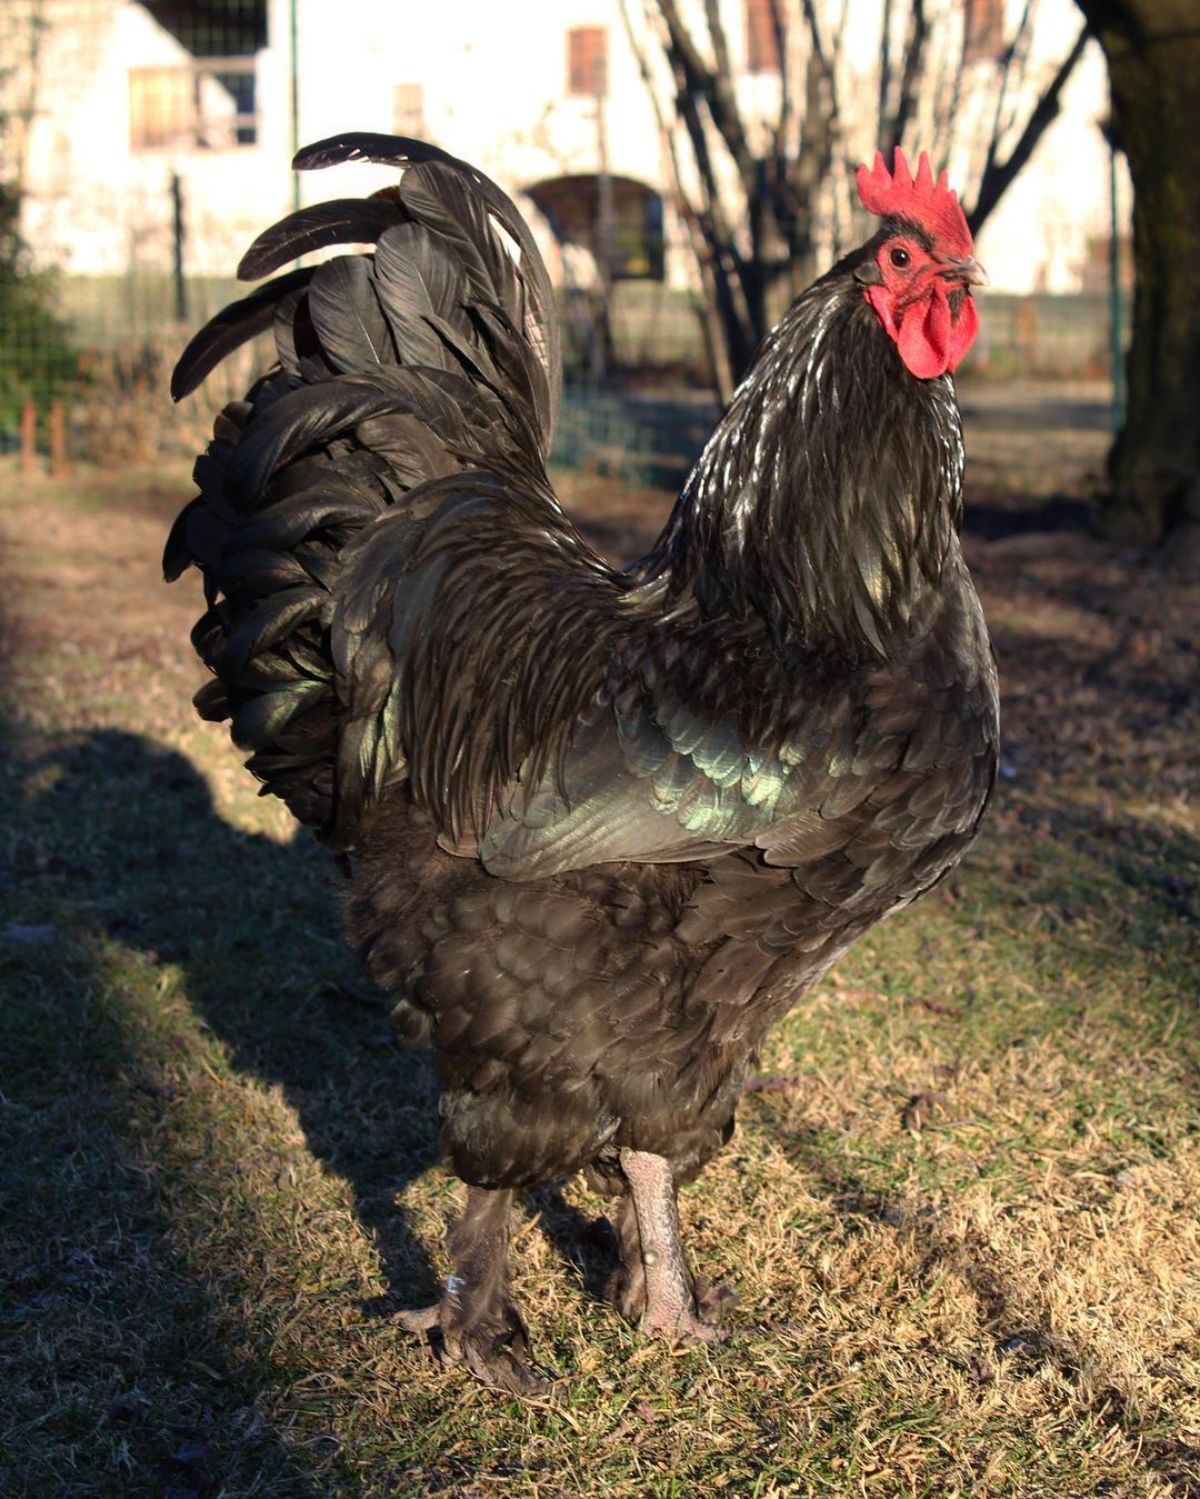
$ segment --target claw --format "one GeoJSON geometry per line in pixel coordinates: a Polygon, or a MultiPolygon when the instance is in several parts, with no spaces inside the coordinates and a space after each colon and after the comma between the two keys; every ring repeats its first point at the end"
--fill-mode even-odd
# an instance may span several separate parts
{"type": "Polygon", "coordinates": [[[417,1334],[428,1332],[439,1326],[440,1306],[437,1302],[425,1308],[404,1310],[398,1314],[398,1321],[405,1330],[417,1334]]]}
{"type": "Polygon", "coordinates": [[[428,1348],[438,1362],[447,1366],[462,1365],[483,1383],[520,1395],[533,1395],[544,1391],[553,1379],[533,1363],[528,1337],[519,1316],[510,1306],[503,1311],[507,1325],[498,1331],[489,1323],[472,1326],[462,1324],[462,1306],[448,1295],[443,1301],[427,1307],[399,1312],[398,1321],[405,1330],[417,1335],[428,1335],[428,1348]]]}
{"type": "Polygon", "coordinates": [[[673,1319],[653,1318],[648,1314],[641,1320],[640,1329],[645,1334],[661,1333],[673,1346],[690,1339],[710,1345],[723,1343],[729,1340],[731,1333],[729,1329],[719,1327],[698,1317],[686,1310],[673,1319]]]}
{"type": "Polygon", "coordinates": [[[473,1375],[485,1383],[517,1395],[529,1396],[545,1393],[553,1380],[531,1363],[526,1361],[530,1351],[523,1334],[505,1333],[493,1336],[472,1331],[460,1339],[455,1362],[463,1362],[473,1375]]]}
{"type": "Polygon", "coordinates": [[[732,1310],[738,1304],[739,1296],[729,1287],[720,1283],[716,1284],[697,1278],[695,1282],[695,1298],[700,1320],[710,1326],[716,1326],[722,1322],[727,1312],[732,1310]]]}

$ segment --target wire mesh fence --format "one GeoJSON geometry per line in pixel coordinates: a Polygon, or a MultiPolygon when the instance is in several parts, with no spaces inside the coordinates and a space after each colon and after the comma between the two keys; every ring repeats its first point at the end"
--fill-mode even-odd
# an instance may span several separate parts
{"type": "Polygon", "coordinates": [[[244,171],[243,156],[260,154],[262,106],[256,62],[268,40],[265,0],[130,4],[107,0],[5,0],[0,9],[0,446],[12,446],[22,434],[96,458],[157,451],[165,443],[192,436],[190,420],[171,415],[163,381],[188,325],[212,313],[229,295],[237,247],[254,227],[254,216],[230,214],[221,184],[230,168],[244,171]]]}
{"type": "MultiPolygon", "coordinates": [[[[199,394],[173,409],[166,393],[171,365],[194,328],[240,292],[233,268],[255,233],[290,210],[300,187],[287,166],[294,142],[296,85],[316,87],[323,59],[294,50],[293,0],[5,0],[0,5],[0,452],[24,443],[82,460],[146,457],[203,443],[214,406],[239,394],[270,354],[261,344],[242,350],[199,394]]],[[[691,457],[703,431],[678,417],[656,420],[653,400],[627,398],[602,382],[614,369],[654,374],[687,393],[706,389],[704,346],[693,297],[667,281],[617,281],[606,309],[605,358],[597,363],[594,298],[563,291],[569,384],[556,449],[561,461],[647,478],[675,472],[691,457]]],[[[1104,374],[1109,359],[1109,308],[1102,292],[1073,296],[989,297],[974,367],[996,373],[1104,374]]],[[[421,133],[421,85],[395,79],[395,125],[421,133]]],[[[312,194],[339,190],[319,182],[312,194]]]]}

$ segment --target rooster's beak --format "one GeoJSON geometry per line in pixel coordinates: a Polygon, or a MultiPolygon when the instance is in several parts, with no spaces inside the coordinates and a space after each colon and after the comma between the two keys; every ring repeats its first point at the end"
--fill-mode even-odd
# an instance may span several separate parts
{"type": "Polygon", "coordinates": [[[968,286],[986,287],[989,283],[988,275],[980,263],[972,257],[948,262],[946,269],[950,276],[968,286]]]}

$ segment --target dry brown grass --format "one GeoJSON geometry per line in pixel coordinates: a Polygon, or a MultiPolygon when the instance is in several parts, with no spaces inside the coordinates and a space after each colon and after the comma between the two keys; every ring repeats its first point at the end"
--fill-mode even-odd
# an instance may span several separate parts
{"type": "MultiPolygon", "coordinates": [[[[157,585],[164,521],[186,486],[181,470],[21,489],[11,469],[0,477],[9,655],[3,846],[0,1228],[0,1488],[5,1495],[459,1495],[1200,1494],[1200,1017],[1197,1013],[1196,596],[1082,535],[1033,533],[973,547],[1006,678],[1010,766],[988,835],[952,883],[861,945],[774,1036],[733,1145],[683,1203],[696,1263],[734,1280],[743,1298],[728,1347],[671,1352],[626,1327],[593,1296],[608,1250],[589,1222],[603,1209],[577,1182],[536,1196],[517,1236],[517,1289],[543,1358],[568,1376],[549,1400],[521,1404],[429,1366],[389,1313],[431,1291],[458,1189],[434,1163],[429,1065],[392,1044],[362,976],[335,939],[327,865],[247,780],[222,733],[191,718],[193,589],[157,585]]],[[[653,525],[662,496],[624,501],[596,481],[576,491],[619,535],[653,525]]]]}
{"type": "Polygon", "coordinates": [[[209,439],[213,407],[241,397],[264,363],[265,341],[256,339],[235,352],[211,374],[202,391],[174,404],[168,393],[171,371],[190,330],[177,326],[143,332],[81,355],[74,385],[62,393],[67,413],[67,447],[72,460],[118,472],[132,465],[147,467],[158,460],[176,468],[184,457],[200,450],[209,439]]]}

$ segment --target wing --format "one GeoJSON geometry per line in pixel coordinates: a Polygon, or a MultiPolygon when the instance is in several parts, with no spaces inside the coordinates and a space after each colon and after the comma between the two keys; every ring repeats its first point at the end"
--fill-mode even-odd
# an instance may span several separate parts
{"type": "Polygon", "coordinates": [[[475,471],[421,486],[362,535],[344,556],[345,572],[331,618],[331,651],[345,711],[338,753],[339,820],[348,831],[359,819],[363,798],[375,799],[389,781],[406,776],[415,799],[430,811],[448,846],[475,850],[474,836],[523,776],[536,781],[554,773],[604,680],[605,664],[625,626],[622,607],[631,583],[593,553],[558,507],[550,491],[500,475],[475,471]]]}
{"type": "Polygon", "coordinates": [[[664,862],[709,858],[750,843],[773,827],[796,793],[796,761],[807,742],[814,751],[838,738],[837,708],[831,703],[793,722],[788,733],[767,745],[753,743],[731,683],[747,688],[743,642],[725,620],[725,628],[683,632],[665,623],[630,632],[610,666],[603,691],[581,723],[558,776],[524,776],[486,830],[479,852],[490,872],[509,878],[531,879],[595,863],[629,860],[664,862]]]}
{"type": "MultiPolygon", "coordinates": [[[[950,589],[921,644],[887,665],[840,673],[813,661],[780,662],[725,627],[687,636],[661,626],[627,638],[605,691],[587,713],[557,775],[524,776],[487,827],[479,851],[490,872],[512,879],[530,879],[602,862],[717,859],[738,849],[751,851],[757,864],[790,871],[791,903],[796,892],[842,909],[871,904],[889,887],[935,879],[970,840],[992,784],[996,742],[994,673],[976,600],[968,584],[950,589]],[[768,731],[747,708],[769,703],[775,723],[768,731]]],[[[762,931],[770,925],[771,911],[755,907],[754,920],[762,931]]]]}

